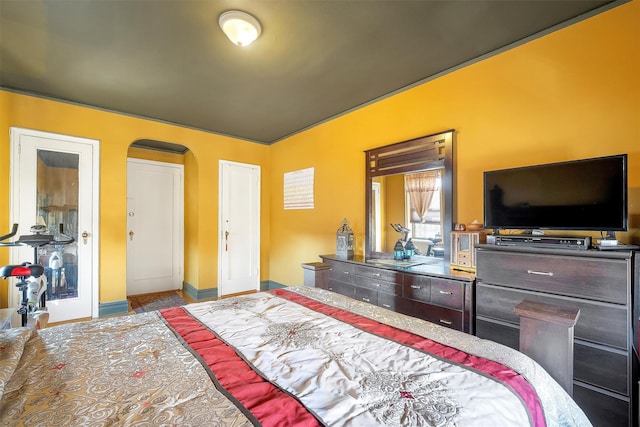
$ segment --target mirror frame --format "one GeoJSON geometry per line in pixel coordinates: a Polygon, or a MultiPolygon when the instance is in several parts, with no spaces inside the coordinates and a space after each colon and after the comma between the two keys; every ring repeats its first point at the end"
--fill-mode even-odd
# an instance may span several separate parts
{"type": "Polygon", "coordinates": [[[443,168],[442,184],[444,213],[442,228],[443,228],[444,262],[449,262],[451,232],[454,226],[455,211],[454,194],[454,143],[455,129],[441,132],[365,151],[365,168],[366,172],[365,187],[365,259],[393,257],[392,253],[373,251],[373,245],[374,239],[372,203],[372,181],[374,177],[416,172],[430,169],[443,168]]]}

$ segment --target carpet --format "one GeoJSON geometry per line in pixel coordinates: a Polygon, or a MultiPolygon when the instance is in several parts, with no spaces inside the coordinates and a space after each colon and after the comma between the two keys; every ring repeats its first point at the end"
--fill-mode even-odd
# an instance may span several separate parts
{"type": "Polygon", "coordinates": [[[136,313],[140,313],[152,311],[179,306],[187,305],[187,302],[174,291],[170,291],[168,292],[129,296],[128,298],[131,308],[136,313]]]}

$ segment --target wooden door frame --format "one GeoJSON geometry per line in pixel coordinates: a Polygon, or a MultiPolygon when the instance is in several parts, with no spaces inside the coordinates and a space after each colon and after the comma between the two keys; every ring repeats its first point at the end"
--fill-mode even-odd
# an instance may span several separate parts
{"type": "MultiPolygon", "coordinates": [[[[89,242],[92,251],[91,264],[91,278],[92,282],[91,291],[91,318],[99,318],[99,307],[100,273],[99,260],[100,234],[100,140],[16,127],[10,127],[10,225],[14,223],[20,214],[17,204],[20,189],[19,174],[20,151],[19,146],[20,137],[24,135],[35,137],[62,140],[66,142],[86,144],[92,146],[92,188],[92,200],[91,229],[89,242]]],[[[20,297],[17,292],[9,292],[8,299],[9,305],[18,306],[20,297]]],[[[15,250],[10,247],[9,258],[11,264],[17,264],[25,261],[19,259],[15,250]]]]}

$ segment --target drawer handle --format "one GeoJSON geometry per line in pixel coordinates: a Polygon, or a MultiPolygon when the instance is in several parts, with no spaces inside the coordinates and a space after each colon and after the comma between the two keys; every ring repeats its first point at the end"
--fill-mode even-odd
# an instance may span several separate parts
{"type": "Polygon", "coordinates": [[[542,272],[530,270],[527,270],[527,273],[530,274],[546,276],[552,277],[554,274],[553,272],[542,272]]]}
{"type": "Polygon", "coordinates": [[[414,289],[421,289],[421,287],[416,285],[411,285],[411,288],[414,289]]]}
{"type": "Polygon", "coordinates": [[[366,298],[363,297],[362,300],[366,302],[370,302],[370,299],[366,298]]]}
{"type": "Polygon", "coordinates": [[[438,320],[441,322],[439,323],[442,323],[446,325],[452,325],[452,321],[445,320],[443,319],[438,320]]]}
{"type": "Polygon", "coordinates": [[[449,292],[440,290],[439,292],[440,294],[449,295],[453,295],[453,292],[449,292]]]}
{"type": "Polygon", "coordinates": [[[347,271],[344,271],[342,272],[346,275],[347,275],[351,274],[347,271]]]}
{"type": "Polygon", "coordinates": [[[374,286],[380,287],[381,285],[378,283],[372,283],[373,287],[374,286]]]}
{"type": "Polygon", "coordinates": [[[381,274],[379,273],[372,273],[373,276],[377,277],[381,277],[381,274]]]}
{"type": "Polygon", "coordinates": [[[389,304],[382,304],[383,307],[387,308],[391,308],[391,305],[389,304]]]}

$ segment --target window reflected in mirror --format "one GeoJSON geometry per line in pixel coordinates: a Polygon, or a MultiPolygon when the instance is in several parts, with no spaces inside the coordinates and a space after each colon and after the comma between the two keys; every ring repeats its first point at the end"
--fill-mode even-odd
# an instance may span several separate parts
{"type": "Polygon", "coordinates": [[[437,248],[442,242],[444,215],[443,205],[442,178],[442,169],[376,177],[372,178],[372,201],[373,243],[375,252],[392,252],[396,241],[403,236],[393,230],[390,224],[400,224],[411,230],[409,235],[418,249],[421,255],[436,256],[443,254],[437,248]],[[435,252],[432,247],[437,247],[435,252]]]}
{"type": "Polygon", "coordinates": [[[406,222],[414,242],[428,240],[432,242],[442,240],[442,220],[443,222],[441,207],[441,170],[427,171],[409,174],[405,174],[405,192],[407,217],[406,222]]]}

